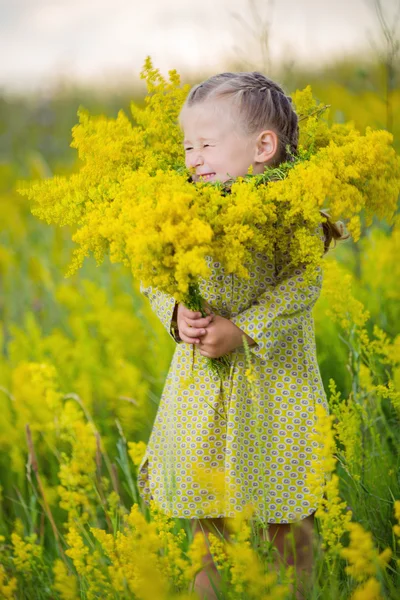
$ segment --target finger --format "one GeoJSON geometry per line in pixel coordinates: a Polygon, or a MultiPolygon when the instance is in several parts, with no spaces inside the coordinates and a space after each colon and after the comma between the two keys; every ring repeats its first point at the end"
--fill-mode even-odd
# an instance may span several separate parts
{"type": "Polygon", "coordinates": [[[200,339],[198,338],[192,338],[187,336],[183,333],[180,333],[180,338],[181,338],[183,342],[190,344],[196,344],[196,345],[200,343],[200,339]]]}
{"type": "Polygon", "coordinates": [[[194,327],[191,327],[183,325],[185,326],[181,326],[180,331],[185,335],[190,338],[197,338],[200,336],[204,335],[207,331],[204,329],[198,329],[194,327]]]}
{"type": "Polygon", "coordinates": [[[204,306],[203,304],[203,308],[207,314],[209,314],[213,312],[211,307],[206,303],[204,306]]]}
{"type": "Polygon", "coordinates": [[[199,346],[199,353],[203,356],[207,358],[213,358],[211,354],[205,350],[200,348],[199,346]]]}
{"type": "Polygon", "coordinates": [[[196,328],[204,328],[208,326],[213,320],[213,316],[210,315],[210,316],[197,319],[184,318],[185,321],[188,326],[196,328]]]}
{"type": "Polygon", "coordinates": [[[193,319],[201,318],[202,316],[201,312],[199,311],[193,311],[184,306],[183,307],[181,312],[182,316],[193,319]]]}

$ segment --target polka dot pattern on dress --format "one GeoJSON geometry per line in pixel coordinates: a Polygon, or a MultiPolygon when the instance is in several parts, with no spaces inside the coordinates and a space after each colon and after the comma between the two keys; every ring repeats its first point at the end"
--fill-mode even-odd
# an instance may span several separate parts
{"type": "MultiPolygon", "coordinates": [[[[196,352],[193,360],[193,346],[182,342],[177,343],[165,384],[149,442],[138,472],[139,491],[147,503],[153,497],[162,511],[174,517],[195,518],[233,517],[248,504],[254,505],[258,517],[267,523],[290,523],[306,517],[316,510],[319,499],[311,495],[306,484],[306,474],[314,471],[318,461],[311,438],[316,420],[315,404],[322,404],[328,413],[328,405],[317,361],[312,309],[320,293],[322,282],[322,269],[317,267],[313,284],[305,288],[301,268],[293,269],[280,278],[281,263],[256,252],[249,279],[243,280],[225,273],[221,264],[209,258],[212,274],[208,280],[199,282],[202,296],[216,313],[231,320],[257,343],[250,347],[255,382],[252,389],[245,375],[246,365],[244,349],[240,347],[231,353],[230,373],[223,380],[209,371],[206,359],[196,352]]],[[[158,290],[140,287],[149,300],[153,309],[173,338],[177,340],[170,326],[176,301],[158,290]]],[[[281,256],[282,265],[288,257],[281,256]]]]}

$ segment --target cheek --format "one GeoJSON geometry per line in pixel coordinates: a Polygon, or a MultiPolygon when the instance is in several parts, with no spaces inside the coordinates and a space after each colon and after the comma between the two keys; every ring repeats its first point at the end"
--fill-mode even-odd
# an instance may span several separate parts
{"type": "Polygon", "coordinates": [[[230,146],[219,147],[213,154],[213,161],[217,167],[225,171],[232,163],[235,159],[234,154],[230,146]]]}
{"type": "Polygon", "coordinates": [[[231,172],[236,171],[240,167],[243,162],[243,152],[238,148],[235,149],[231,148],[226,148],[226,154],[223,156],[222,161],[227,171],[231,172]]]}
{"type": "Polygon", "coordinates": [[[248,147],[244,143],[237,146],[236,151],[232,153],[232,157],[236,165],[243,167],[243,166],[248,167],[252,162],[252,156],[250,151],[248,147]]]}

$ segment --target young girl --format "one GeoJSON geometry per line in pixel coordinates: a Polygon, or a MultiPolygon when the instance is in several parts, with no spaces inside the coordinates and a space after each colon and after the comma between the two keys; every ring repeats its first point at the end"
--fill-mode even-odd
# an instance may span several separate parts
{"type": "MultiPolygon", "coordinates": [[[[287,563],[295,565],[298,573],[311,573],[313,517],[316,507],[307,490],[305,477],[316,461],[309,439],[314,427],[316,403],[328,407],[317,362],[312,309],[320,293],[322,278],[320,266],[316,269],[315,280],[306,292],[301,288],[303,268],[280,274],[290,257],[276,252],[273,258],[257,253],[247,281],[226,274],[221,264],[210,259],[212,274],[208,281],[200,281],[200,291],[211,313],[204,317],[175,302],[173,298],[150,287],[140,289],[149,299],[154,310],[177,343],[146,453],[139,468],[139,484],[142,496],[148,502],[152,496],[161,509],[171,516],[194,519],[198,530],[207,531],[215,528],[227,537],[230,520],[248,504],[256,505],[258,518],[268,525],[268,536],[287,563]],[[208,369],[206,358],[215,358],[230,353],[230,373],[221,380],[208,369]],[[247,339],[252,359],[253,385],[258,397],[256,422],[250,385],[245,375],[246,363],[243,336],[247,339]],[[220,474],[218,488],[223,490],[223,500],[215,503],[215,492],[201,474],[210,471],[220,474]],[[293,532],[294,546],[286,537],[293,532]],[[193,343],[196,359],[193,366],[193,343]]],[[[193,181],[223,182],[246,174],[251,164],[254,173],[262,173],[267,165],[276,165],[288,158],[286,148],[295,154],[298,141],[298,120],[290,99],[276,83],[259,73],[219,73],[191,89],[180,116],[187,166],[193,170],[193,181]]],[[[202,597],[214,598],[219,575],[211,560],[194,582],[202,597]]],[[[324,237],[326,252],[332,239],[343,239],[342,231],[327,218],[316,234],[324,237]]]]}

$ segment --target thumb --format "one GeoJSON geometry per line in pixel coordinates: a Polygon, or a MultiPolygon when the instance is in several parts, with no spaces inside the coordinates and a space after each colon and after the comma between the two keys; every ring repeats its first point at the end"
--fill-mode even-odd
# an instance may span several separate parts
{"type": "Polygon", "coordinates": [[[211,307],[208,303],[204,301],[203,304],[203,308],[205,312],[209,315],[209,314],[213,313],[213,311],[211,307]]]}
{"type": "Polygon", "coordinates": [[[185,306],[184,307],[184,316],[185,316],[192,319],[200,318],[202,316],[200,311],[194,311],[185,306]]]}

